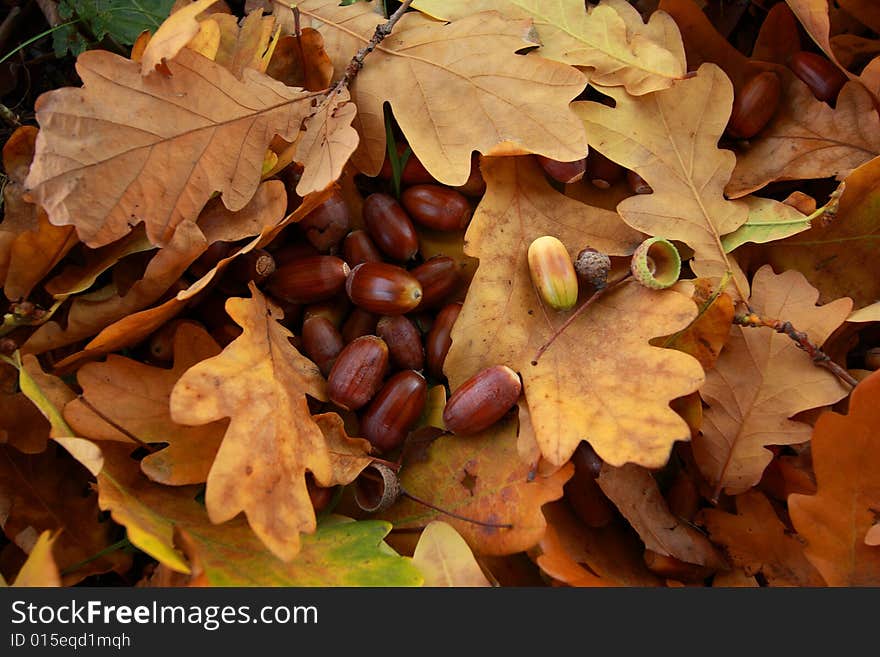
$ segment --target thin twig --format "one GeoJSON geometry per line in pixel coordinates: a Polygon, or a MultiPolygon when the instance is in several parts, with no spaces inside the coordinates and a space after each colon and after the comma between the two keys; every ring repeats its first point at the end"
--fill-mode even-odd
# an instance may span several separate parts
{"type": "Polygon", "coordinates": [[[402,488],[400,490],[400,495],[406,497],[417,503],[454,518],[467,522],[486,527],[495,528],[512,529],[513,525],[509,523],[492,523],[478,520],[457,514],[451,511],[441,508],[413,495],[402,488]]]}
{"type": "Polygon", "coordinates": [[[817,366],[827,369],[843,382],[854,388],[859,382],[842,367],[836,363],[816,345],[812,343],[806,333],[798,330],[788,321],[765,319],[753,312],[745,314],[737,314],[734,318],[734,323],[740,326],[754,328],[763,327],[770,328],[779,333],[787,336],[795,342],[799,348],[805,351],[817,366]]]}
{"type": "Polygon", "coordinates": [[[102,420],[134,442],[154,454],[157,450],[154,446],[146,442],[135,435],[106,415],[91,403],[82,395],[78,395],[78,399],[85,407],[96,415],[102,420]]]}
{"type": "Polygon", "coordinates": [[[575,320],[588,308],[606,294],[615,289],[632,278],[632,274],[629,274],[616,281],[600,288],[577,309],[551,336],[538,350],[531,364],[535,367],[541,357],[553,343],[568,327],[575,320]]]}

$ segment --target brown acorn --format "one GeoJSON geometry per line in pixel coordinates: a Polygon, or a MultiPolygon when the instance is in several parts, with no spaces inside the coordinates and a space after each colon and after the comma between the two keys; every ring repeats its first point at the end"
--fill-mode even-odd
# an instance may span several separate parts
{"type": "Polygon", "coordinates": [[[409,432],[421,415],[427,399],[427,384],[425,378],[414,370],[404,370],[392,376],[373,399],[361,418],[360,430],[364,437],[379,450],[387,452],[401,445],[409,432]]]}
{"type": "Polygon", "coordinates": [[[608,189],[623,178],[625,174],[625,170],[622,166],[611,160],[595,149],[591,149],[587,159],[585,177],[596,187],[600,189],[608,189]]]}
{"type": "Polygon", "coordinates": [[[422,290],[422,298],[419,305],[419,309],[432,308],[446,301],[450,294],[454,292],[459,283],[459,279],[457,265],[451,257],[440,255],[436,255],[408,272],[420,282],[422,290]]]}
{"type": "Polygon", "coordinates": [[[791,56],[788,61],[788,65],[792,72],[806,84],[817,99],[829,103],[833,103],[844,85],[848,80],[847,76],[832,62],[824,56],[808,51],[799,51],[791,56]]]}
{"type": "Polygon", "coordinates": [[[405,369],[420,370],[424,368],[425,355],[420,333],[411,320],[402,315],[383,316],[379,321],[376,328],[377,335],[385,341],[388,346],[391,363],[398,369],[405,369]]]}
{"type": "Polygon", "coordinates": [[[380,388],[388,369],[388,348],[385,342],[377,336],[369,335],[357,338],[346,346],[337,357],[328,377],[328,397],[334,404],[346,410],[356,410],[368,403],[380,388]]]}
{"type": "Polygon", "coordinates": [[[631,191],[636,194],[649,194],[653,193],[653,190],[649,184],[637,173],[631,170],[627,170],[627,183],[631,191]]]}
{"type": "Polygon", "coordinates": [[[392,196],[382,193],[375,193],[370,195],[364,200],[363,211],[364,222],[367,232],[381,252],[394,260],[407,261],[413,258],[419,249],[418,236],[410,218],[400,204],[392,196]]]}
{"type": "Polygon", "coordinates": [[[246,284],[251,281],[259,284],[266,280],[277,268],[274,258],[267,250],[258,248],[237,256],[230,264],[228,272],[230,277],[240,283],[246,284]]]}
{"type": "Polygon", "coordinates": [[[381,253],[366,231],[360,229],[351,232],[344,238],[342,249],[344,259],[350,267],[354,267],[364,262],[382,262],[383,258],[381,253]]]}
{"type": "MultiPolygon", "coordinates": [[[[401,173],[401,182],[408,185],[423,183],[437,183],[436,179],[427,171],[414,152],[410,151],[401,173]]],[[[392,177],[393,171],[387,153],[378,177],[389,181],[392,177]]],[[[407,145],[403,142],[397,142],[396,149],[400,157],[405,152],[407,145]]]]}
{"type": "Polygon", "coordinates": [[[462,303],[451,303],[440,310],[425,339],[427,370],[434,379],[442,380],[444,376],[443,368],[447,354],[452,343],[451,336],[452,329],[462,309],[462,303]]]}
{"type": "Polygon", "coordinates": [[[328,318],[316,315],[308,318],[303,322],[301,335],[303,350],[308,357],[317,365],[324,376],[328,376],[336,359],[344,346],[343,339],[338,330],[328,318]]]}
{"type": "Polygon", "coordinates": [[[449,398],[443,411],[443,420],[447,430],[458,435],[468,435],[480,432],[496,423],[515,405],[521,393],[522,385],[518,374],[508,366],[497,365],[482,370],[465,381],[449,398]]]}
{"type": "Polygon", "coordinates": [[[326,252],[337,245],[346,235],[350,229],[351,221],[350,211],[344,198],[339,190],[334,190],[330,197],[300,220],[298,224],[311,244],[315,246],[320,252],[326,252]]]}
{"type": "Polygon", "coordinates": [[[563,184],[568,184],[576,182],[582,179],[586,173],[587,158],[583,158],[572,162],[565,162],[554,160],[537,154],[537,159],[544,171],[554,180],[563,184]]]}
{"type": "Polygon", "coordinates": [[[390,315],[403,314],[415,308],[421,300],[422,290],[418,280],[403,268],[386,263],[368,263],[358,265],[352,269],[345,284],[347,295],[355,305],[369,312],[381,315],[390,315]]]}
{"type": "Polygon", "coordinates": [[[565,497],[576,514],[587,526],[597,528],[607,526],[616,516],[615,508],[595,481],[601,469],[602,461],[588,443],[581,442],[571,458],[575,468],[574,476],[564,486],[565,497]]]}
{"type": "Polygon", "coordinates": [[[747,139],[752,137],[762,130],[774,115],[779,105],[782,87],[779,76],[774,71],[765,71],[756,75],[747,81],[735,96],[731,115],[727,127],[727,131],[730,136],[739,139],[747,139]]]}
{"type": "Polygon", "coordinates": [[[334,256],[322,255],[295,260],[277,268],[266,282],[265,288],[273,296],[291,303],[312,303],[330,298],[340,293],[345,285],[351,268],[342,260],[334,256]]]}
{"type": "MultiPolygon", "coordinates": [[[[275,261],[276,268],[282,267],[293,261],[316,256],[321,255],[319,251],[309,242],[299,237],[296,239],[286,243],[272,250],[272,254],[275,261]]],[[[271,244],[268,248],[272,248],[271,244]]]]}
{"type": "Polygon", "coordinates": [[[442,231],[453,231],[465,228],[470,220],[472,213],[471,205],[464,195],[453,189],[439,185],[421,184],[406,188],[401,195],[401,203],[411,218],[429,228],[442,231]]]}
{"type": "Polygon", "coordinates": [[[303,322],[312,317],[318,316],[325,317],[339,330],[352,307],[347,297],[343,295],[338,295],[330,299],[305,306],[303,313],[303,322]]]}
{"type": "Polygon", "coordinates": [[[344,343],[347,344],[362,336],[375,334],[377,324],[379,317],[375,314],[356,307],[351,312],[343,324],[341,332],[344,343]]]}

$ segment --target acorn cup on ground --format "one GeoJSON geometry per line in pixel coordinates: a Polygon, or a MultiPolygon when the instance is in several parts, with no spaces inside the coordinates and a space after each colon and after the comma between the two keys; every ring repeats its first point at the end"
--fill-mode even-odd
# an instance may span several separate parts
{"type": "Polygon", "coordinates": [[[443,411],[443,420],[447,430],[457,435],[471,435],[487,429],[498,421],[516,404],[522,389],[522,385],[518,374],[508,366],[497,365],[482,370],[465,381],[449,398],[443,411]]]}
{"type": "Polygon", "coordinates": [[[677,249],[674,244],[660,237],[653,237],[644,241],[634,252],[631,261],[631,271],[633,276],[641,285],[653,289],[665,289],[676,283],[679,277],[681,269],[681,259],[677,249]]]}

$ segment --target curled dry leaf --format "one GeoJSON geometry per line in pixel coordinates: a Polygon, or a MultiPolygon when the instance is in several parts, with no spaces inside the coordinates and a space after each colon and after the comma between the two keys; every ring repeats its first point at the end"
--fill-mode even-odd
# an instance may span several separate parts
{"type": "Polygon", "coordinates": [[[199,32],[199,23],[196,18],[201,13],[217,2],[217,0],[198,0],[184,6],[173,13],[163,22],[152,37],[141,55],[140,69],[141,75],[147,76],[156,72],[167,75],[172,73],[166,67],[166,61],[174,58],[199,32]]]}
{"type": "Polygon", "coordinates": [[[31,550],[27,560],[18,573],[12,587],[62,587],[62,581],[58,566],[53,558],[53,547],[58,538],[58,533],[53,534],[49,529],[42,532],[31,550]]]}
{"type": "MultiPolygon", "coordinates": [[[[789,445],[808,441],[810,434],[810,425],[788,419],[796,413],[836,402],[847,394],[847,388],[828,370],[815,366],[788,336],[762,329],[733,326],[730,338],[713,371],[709,372],[700,393],[709,408],[705,410],[701,435],[693,441],[694,455],[702,473],[714,488],[715,498],[723,490],[729,494],[738,494],[757,484],[772,456],[766,445],[789,445]]],[[[768,265],[758,271],[753,279],[753,293],[749,303],[754,312],[767,319],[782,318],[807,334],[813,343],[821,345],[834,330],[844,322],[852,307],[851,299],[841,299],[817,308],[818,293],[798,271],[789,271],[776,276],[768,265]]]]}
{"type": "Polygon", "coordinates": [[[677,82],[671,88],[644,97],[632,97],[619,90],[606,91],[616,102],[614,109],[591,101],[572,104],[583,121],[591,144],[609,158],[634,171],[647,181],[655,192],[626,198],[617,207],[619,214],[631,227],[651,235],[683,241],[695,251],[694,269],[702,276],[718,278],[729,272],[734,273],[734,285],[740,297],[746,296],[747,283],[723,249],[721,238],[747,222],[748,210],[744,203],[726,200],[724,190],[736,162],[735,153],[717,148],[717,143],[726,126],[732,106],[733,92],[730,81],[716,64],[703,64],[694,78],[677,82]]]}
{"type": "Polygon", "coordinates": [[[357,147],[359,139],[356,130],[350,126],[357,113],[357,108],[350,101],[348,89],[341,89],[329,97],[323,98],[320,104],[306,121],[304,134],[297,143],[295,160],[304,165],[304,171],[296,188],[296,193],[303,198],[311,193],[322,191],[332,184],[341,176],[343,168],[357,147]]]}
{"type": "Polygon", "coordinates": [[[615,213],[588,207],[552,191],[537,163],[531,158],[484,158],[481,171],[489,187],[466,233],[466,254],[479,258],[480,264],[452,334],[452,343],[444,367],[453,389],[480,370],[496,364],[506,364],[521,374],[537,442],[545,459],[557,466],[566,462],[582,439],[588,441],[604,460],[620,465],[631,460],[655,467],[666,463],[672,443],[690,435],[686,424],[667,406],[670,400],[697,390],[703,375],[698,363],[684,354],[649,346],[648,339],[682,329],[695,317],[696,307],[687,297],[672,291],[653,291],[632,282],[608,293],[577,318],[533,364],[536,353],[570,314],[552,312],[543,307],[532,284],[527,261],[527,247],[537,237],[550,234],[560,238],[573,258],[586,245],[612,255],[630,254],[642,237],[622,223],[615,213]]]}
{"type": "Polygon", "coordinates": [[[761,574],[770,586],[824,586],[824,581],[819,573],[805,557],[803,542],[793,535],[777,515],[767,498],[758,490],[751,490],[736,497],[736,515],[716,509],[703,509],[696,521],[706,528],[713,542],[724,547],[732,563],[743,570],[747,576],[761,574]]]}
{"type": "Polygon", "coordinates": [[[281,81],[287,85],[301,87],[310,91],[320,91],[329,87],[333,77],[333,65],[324,48],[324,39],[315,28],[302,28],[299,36],[290,34],[280,37],[268,65],[266,72],[269,76],[281,81]]]}
{"type": "Polygon", "coordinates": [[[748,207],[749,213],[747,221],[735,231],[725,236],[722,241],[725,251],[729,253],[745,243],[765,243],[781,240],[809,229],[811,224],[808,217],[790,205],[776,200],[752,196],[748,196],[742,200],[748,207]]]}
{"type": "Polygon", "coordinates": [[[831,45],[830,38],[831,25],[829,15],[829,5],[828,0],[785,0],[808,34],[830,60],[836,64],[848,77],[853,78],[857,77],[840,64],[831,45]]]}
{"type": "Polygon", "coordinates": [[[644,24],[636,9],[624,2],[604,2],[588,9],[578,0],[479,0],[475,2],[464,0],[415,0],[413,7],[440,20],[454,21],[484,11],[494,10],[510,18],[529,18],[533,20],[542,46],[539,52],[542,57],[574,66],[591,68],[591,83],[603,86],[624,86],[629,93],[639,95],[666,88],[686,73],[683,48],[680,37],[676,48],[666,49],[658,31],[665,37],[666,29],[678,32],[668,15],[654,13],[648,26],[644,24]]]}
{"type": "MultiPolygon", "coordinates": [[[[469,176],[472,150],[490,155],[538,153],[557,160],[577,160],[587,150],[583,129],[567,106],[583,89],[588,79],[572,67],[533,55],[521,56],[516,53],[538,45],[530,20],[509,20],[494,12],[484,12],[445,25],[414,12],[405,14],[388,37],[370,55],[370,65],[363,68],[351,86],[351,95],[358,109],[358,129],[361,141],[352,161],[367,175],[378,174],[386,153],[383,103],[388,102],[410,146],[433,177],[448,185],[463,185],[469,176]]],[[[306,0],[297,4],[304,25],[311,22],[322,34],[337,75],[342,75],[353,54],[369,42],[377,25],[385,21],[368,1],[339,7],[337,0],[306,0]]]]}
{"type": "Polygon", "coordinates": [[[487,587],[491,585],[476,560],[467,543],[452,526],[442,521],[432,521],[423,530],[413,555],[413,565],[424,575],[424,587],[487,587]]]}
{"type": "Polygon", "coordinates": [[[880,373],[873,373],[856,387],[851,395],[848,414],[824,413],[817,422],[812,437],[812,453],[818,488],[816,495],[793,494],[789,498],[789,510],[794,527],[807,544],[806,557],[822,575],[829,586],[880,586],[880,549],[865,542],[865,537],[877,521],[877,511],[880,507],[880,406],[877,402],[880,391],[880,373]]]}
{"type": "Polygon", "coordinates": [[[173,75],[141,77],[136,63],[103,51],[89,51],[78,57],[77,70],[85,85],[81,89],[65,88],[43,94],[37,104],[37,117],[42,127],[37,139],[35,158],[26,182],[37,202],[44,206],[53,225],[75,225],[80,238],[92,248],[106,244],[126,235],[135,224],[145,222],[148,236],[154,244],[169,245],[178,224],[193,222],[213,193],[218,190],[226,207],[234,211],[244,208],[258,188],[265,150],[276,134],[291,142],[299,132],[301,123],[311,110],[311,93],[288,87],[249,68],[240,81],[221,66],[185,48],[168,65],[173,75]]]}

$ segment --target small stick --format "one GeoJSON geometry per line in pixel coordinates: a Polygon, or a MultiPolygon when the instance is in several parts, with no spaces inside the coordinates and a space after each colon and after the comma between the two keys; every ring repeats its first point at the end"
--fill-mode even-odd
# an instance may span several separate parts
{"type": "Polygon", "coordinates": [[[486,527],[495,528],[512,529],[513,525],[509,523],[492,523],[478,520],[457,514],[434,505],[422,499],[415,496],[401,488],[399,493],[403,496],[408,498],[417,503],[444,514],[457,519],[474,524],[486,527]]]}
{"type": "Polygon", "coordinates": [[[734,323],[740,326],[753,328],[762,327],[770,328],[779,333],[787,336],[795,342],[799,348],[805,351],[817,366],[827,369],[843,382],[854,388],[859,382],[842,367],[836,363],[816,345],[812,343],[806,333],[798,330],[788,321],[765,319],[753,312],[742,314],[737,314],[734,318],[734,323]]]}

